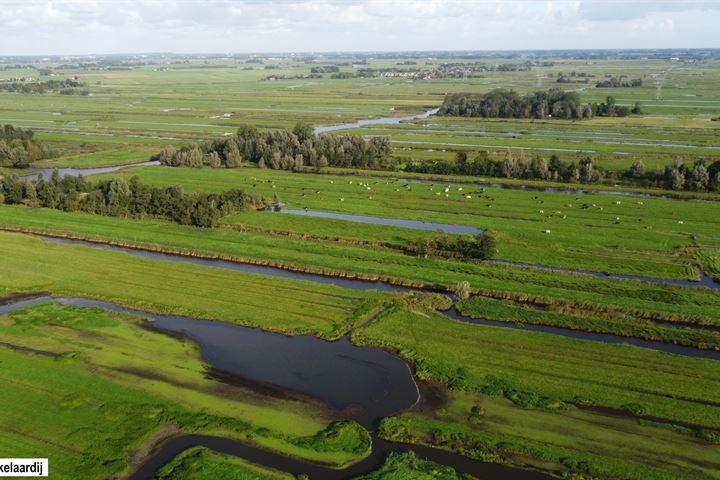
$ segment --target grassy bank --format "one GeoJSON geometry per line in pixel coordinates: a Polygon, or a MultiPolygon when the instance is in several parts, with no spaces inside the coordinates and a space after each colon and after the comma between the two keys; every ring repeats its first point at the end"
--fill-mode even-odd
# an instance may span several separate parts
{"type": "Polygon", "coordinates": [[[38,454],[45,446],[58,448],[49,455],[60,478],[71,478],[74,461],[87,470],[83,478],[103,476],[126,472],[151,450],[147,443],[178,432],[219,434],[254,444],[288,455],[340,466],[361,458],[369,452],[369,436],[360,426],[350,423],[328,425],[332,418],[322,407],[294,400],[268,397],[242,387],[228,385],[209,377],[195,344],[146,329],[146,320],[124,314],[112,314],[96,308],[69,307],[48,303],[24,308],[0,317],[0,339],[11,347],[0,347],[6,385],[5,398],[8,409],[1,415],[3,424],[10,426],[0,442],[0,451],[27,455],[38,454]],[[28,422],[28,411],[41,412],[28,422]],[[151,358],[144,354],[149,351],[155,352],[151,358]]]}
{"type": "MultiPolygon", "coordinates": [[[[720,246],[716,233],[720,228],[720,202],[622,198],[598,194],[582,195],[487,188],[471,185],[446,187],[442,184],[416,184],[364,176],[350,177],[334,175],[302,174],[262,169],[192,169],[165,167],[138,167],[124,170],[116,174],[127,179],[137,174],[143,182],[158,185],[183,185],[186,189],[218,192],[238,187],[284,202],[287,208],[304,209],[463,225],[492,231],[498,239],[498,259],[614,273],[670,278],[698,278],[697,264],[687,248],[697,246],[720,246]]],[[[296,232],[312,234],[322,227],[319,220],[312,224],[295,224],[296,232]]],[[[364,229],[365,225],[346,222],[347,231],[364,229]]],[[[251,218],[240,217],[240,223],[254,225],[251,218]]],[[[364,240],[375,240],[369,228],[364,240]]],[[[269,228],[267,219],[260,227],[269,228]]],[[[337,224],[327,223],[328,229],[337,224]]],[[[280,218],[273,221],[288,222],[280,218]]]]}
{"type": "Polygon", "coordinates": [[[50,244],[40,239],[27,236],[3,233],[0,237],[0,269],[14,273],[0,279],[0,291],[8,292],[25,291],[49,291],[57,295],[82,296],[105,300],[159,313],[173,313],[212,319],[222,319],[244,325],[261,327],[265,329],[298,334],[308,333],[327,338],[335,338],[347,332],[356,321],[352,311],[364,294],[333,286],[174,262],[146,259],[119,252],[112,252],[74,245],[50,244]],[[270,304],[266,300],[268,295],[274,299],[270,304]]]}
{"type": "Polygon", "coordinates": [[[353,339],[358,344],[380,346],[393,349],[415,364],[419,377],[444,383],[455,389],[504,395],[521,405],[551,408],[564,408],[563,404],[599,406],[715,429],[720,428],[720,408],[715,404],[720,388],[716,361],[677,356],[630,346],[597,343],[546,334],[462,323],[434,314],[418,315],[396,307],[354,334],[353,339]]]}
{"type": "MultiPolygon", "coordinates": [[[[196,229],[153,220],[134,220],[15,206],[0,206],[0,223],[7,228],[89,239],[121,245],[198,256],[272,265],[294,270],[387,281],[414,286],[435,286],[449,290],[454,289],[458,282],[467,281],[476,292],[492,297],[561,305],[580,304],[587,310],[609,311],[652,319],[666,320],[679,319],[701,323],[717,322],[720,309],[720,295],[715,291],[703,288],[682,288],[501,265],[484,263],[470,263],[454,260],[424,259],[389,250],[238,231],[227,229],[196,229]]],[[[348,293],[352,297],[360,294],[348,293]]]]}
{"type": "Polygon", "coordinates": [[[720,384],[715,361],[681,357],[629,346],[600,344],[536,333],[465,324],[430,314],[414,314],[398,309],[390,310],[354,334],[354,343],[391,348],[414,364],[419,377],[443,384],[450,388],[446,402],[385,420],[380,433],[386,439],[434,446],[486,461],[515,464],[576,474],[583,478],[620,479],[716,479],[718,471],[716,433],[720,424],[720,409],[715,400],[720,392],[720,384]]]}
{"type": "Polygon", "coordinates": [[[652,321],[628,316],[577,311],[570,314],[560,311],[554,311],[552,307],[547,311],[540,311],[531,307],[510,302],[481,297],[475,297],[468,300],[458,302],[457,308],[460,313],[466,316],[513,323],[543,325],[629,337],[633,337],[706,349],[720,350],[720,331],[691,328],[682,328],[684,324],[670,325],[658,324],[652,321]]]}
{"type": "Polygon", "coordinates": [[[228,480],[293,480],[296,476],[258,466],[239,458],[217,453],[202,447],[196,447],[186,451],[179,455],[170,463],[162,468],[156,475],[156,480],[215,480],[220,478],[228,480]]]}

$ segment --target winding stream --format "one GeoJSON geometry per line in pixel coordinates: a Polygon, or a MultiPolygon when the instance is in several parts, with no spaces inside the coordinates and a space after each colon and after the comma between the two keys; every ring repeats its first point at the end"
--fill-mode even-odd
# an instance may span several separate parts
{"type": "MultiPolygon", "coordinates": [[[[392,292],[407,292],[420,290],[380,281],[340,278],[316,274],[289,271],[278,267],[259,266],[212,259],[206,259],[172,254],[153,252],[79,240],[39,236],[48,242],[83,245],[88,247],[119,251],[146,258],[195,264],[199,265],[274,276],[334,285],[353,290],[378,290],[392,292]]],[[[453,308],[447,312],[439,312],[455,320],[468,323],[493,326],[503,328],[520,328],[533,331],[603,343],[628,344],[664,352],[687,356],[720,360],[720,351],[706,350],[637,338],[581,331],[549,326],[529,324],[520,325],[515,323],[470,318],[462,315],[453,308]]]]}
{"type": "Polygon", "coordinates": [[[700,286],[715,289],[720,289],[720,283],[713,280],[713,278],[701,272],[699,281],[676,279],[670,279],[632,275],[608,273],[579,269],[573,269],[549,266],[540,264],[536,264],[501,260],[490,260],[497,264],[514,266],[567,273],[573,273],[592,276],[598,278],[610,278],[626,280],[632,280],[661,285],[671,285],[685,287],[696,287],[700,286]]]}
{"type": "Polygon", "coordinates": [[[431,231],[441,231],[449,233],[465,234],[474,235],[481,234],[484,230],[474,227],[462,225],[430,222],[415,220],[389,218],[370,216],[311,210],[289,209],[283,208],[281,209],[273,209],[272,211],[286,214],[297,215],[344,220],[355,222],[376,224],[381,225],[396,226],[431,231]]]}
{"type": "Polygon", "coordinates": [[[149,161],[137,163],[103,167],[87,168],[61,168],[57,169],[49,168],[32,168],[30,169],[38,174],[22,178],[36,181],[41,177],[45,180],[49,180],[55,170],[57,170],[61,178],[67,176],[77,176],[81,175],[86,176],[100,174],[111,173],[126,168],[144,166],[155,166],[160,165],[160,161],[149,161]]]}
{"type": "Polygon", "coordinates": [[[403,121],[408,121],[428,118],[438,112],[440,108],[433,108],[421,114],[409,116],[384,117],[369,119],[363,119],[356,122],[329,126],[321,126],[315,127],[314,131],[315,135],[334,131],[359,128],[370,125],[379,125],[398,124],[403,121]]]}
{"type": "MultiPolygon", "coordinates": [[[[424,458],[453,467],[459,472],[472,474],[482,478],[501,478],[509,480],[549,480],[550,476],[539,472],[521,470],[504,465],[485,463],[433,448],[392,443],[379,438],[373,429],[381,418],[412,408],[420,399],[420,391],[409,366],[399,357],[380,349],[352,346],[347,335],[338,341],[328,342],[309,336],[292,337],[220,321],[202,320],[188,317],[155,314],[111,303],[81,298],[59,298],[45,296],[0,306],[0,315],[31,305],[51,301],[70,306],[93,307],[141,316],[152,321],[153,328],[161,331],[179,333],[192,339],[200,345],[204,361],[212,367],[225,373],[243,382],[249,380],[257,386],[272,385],[284,390],[300,392],[319,399],[347,418],[354,419],[371,431],[373,448],[370,456],[342,471],[287,457],[230,439],[203,435],[184,435],[165,442],[130,478],[134,480],[152,479],[157,470],[188,448],[200,445],[219,452],[241,457],[254,463],[294,474],[305,473],[316,479],[339,480],[367,474],[380,467],[389,453],[412,450],[424,458]]],[[[228,382],[228,375],[223,375],[222,379],[228,382]]]]}

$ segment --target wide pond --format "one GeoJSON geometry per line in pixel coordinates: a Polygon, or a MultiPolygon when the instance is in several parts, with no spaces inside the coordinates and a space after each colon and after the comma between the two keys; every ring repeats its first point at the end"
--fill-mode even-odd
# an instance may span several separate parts
{"type": "Polygon", "coordinates": [[[482,478],[501,478],[509,480],[549,480],[549,476],[539,472],[521,470],[502,465],[479,462],[462,456],[427,447],[396,444],[380,439],[374,431],[377,420],[412,407],[420,400],[420,391],[409,366],[397,356],[379,349],[352,346],[347,337],[333,343],[307,336],[292,337],[219,321],[197,319],[188,317],[156,314],[111,303],[81,298],[57,298],[44,296],[7,305],[0,305],[0,314],[35,304],[52,301],[71,306],[92,307],[137,315],[151,320],[153,328],[167,332],[179,333],[192,339],[200,346],[204,360],[213,368],[208,372],[227,382],[251,386],[265,392],[289,395],[293,392],[299,392],[321,400],[343,417],[355,419],[371,431],[373,447],[369,457],[343,470],[338,470],[284,456],[226,438],[198,435],[187,435],[174,438],[163,444],[130,478],[134,480],[153,478],[156,471],[186,449],[199,445],[262,465],[294,474],[305,473],[315,479],[340,480],[366,474],[378,468],[390,453],[413,450],[420,456],[482,478]]]}

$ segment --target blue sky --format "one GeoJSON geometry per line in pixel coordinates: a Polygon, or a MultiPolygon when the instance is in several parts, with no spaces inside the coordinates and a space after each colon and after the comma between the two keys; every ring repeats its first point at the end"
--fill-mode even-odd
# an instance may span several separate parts
{"type": "Polygon", "coordinates": [[[163,52],[192,53],[215,52],[368,51],[417,50],[482,50],[515,49],[720,47],[720,0],[699,1],[599,0],[412,0],[157,0],[137,1],[115,0],[96,1],[86,0],[0,0],[0,30],[3,34],[0,50],[1,55],[20,55],[163,52]]]}

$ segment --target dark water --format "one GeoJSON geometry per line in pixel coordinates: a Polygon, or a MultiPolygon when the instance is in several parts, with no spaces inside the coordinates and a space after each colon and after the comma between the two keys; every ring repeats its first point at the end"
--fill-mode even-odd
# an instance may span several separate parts
{"type": "Polygon", "coordinates": [[[588,332],[557,327],[531,324],[522,324],[497,321],[480,318],[473,318],[462,315],[453,307],[450,311],[444,312],[446,316],[465,323],[498,327],[519,329],[529,331],[546,333],[566,337],[611,344],[625,344],[678,355],[715,360],[720,360],[720,351],[699,349],[657,341],[653,341],[630,337],[625,337],[617,335],[588,332]]]}
{"type": "Polygon", "coordinates": [[[371,454],[365,459],[342,470],[334,469],[284,456],[225,438],[200,435],[187,435],[167,441],[155,455],[130,477],[131,480],[151,480],[156,472],[184,451],[195,446],[203,446],[214,451],[243,458],[256,464],[294,474],[306,473],[313,480],[349,480],[369,473],[380,468],[390,453],[413,451],[420,457],[445,465],[452,466],[457,472],[472,475],[482,480],[550,480],[555,477],[536,471],[522,470],[503,465],[479,462],[465,457],[433,448],[389,442],[373,435],[373,445],[371,454]]]}
{"type": "MultiPolygon", "coordinates": [[[[157,161],[149,161],[138,163],[103,167],[89,168],[61,168],[57,169],[61,178],[67,176],[77,176],[81,175],[85,176],[108,173],[114,172],[125,168],[143,166],[155,166],[161,163],[157,161]]],[[[30,169],[38,174],[34,176],[22,177],[25,179],[37,180],[41,177],[46,180],[50,179],[55,169],[51,168],[32,168],[30,169]]]]}
{"type": "Polygon", "coordinates": [[[669,279],[652,277],[629,275],[607,273],[578,269],[570,269],[539,264],[534,264],[519,262],[515,262],[500,260],[492,260],[493,263],[546,270],[568,273],[574,273],[591,276],[599,278],[610,278],[628,280],[632,280],[661,285],[671,285],[685,287],[696,287],[701,286],[716,289],[720,288],[720,283],[715,282],[711,277],[701,272],[699,281],[676,279],[669,279]]]}
{"type": "Polygon", "coordinates": [[[372,125],[398,124],[403,121],[408,121],[428,118],[438,112],[440,108],[433,108],[421,114],[410,116],[388,117],[383,117],[371,119],[365,119],[355,122],[329,126],[321,126],[315,127],[314,131],[315,135],[340,130],[354,129],[372,125]]]}
{"type": "MultiPolygon", "coordinates": [[[[77,298],[41,297],[0,307],[0,313],[6,313],[31,304],[52,301],[65,305],[100,308],[142,316],[151,320],[154,327],[162,331],[178,333],[193,339],[200,345],[204,359],[209,365],[244,379],[277,386],[316,397],[337,410],[351,412],[350,416],[373,432],[379,419],[410,408],[420,400],[420,392],[409,366],[398,357],[382,350],[351,345],[347,337],[335,342],[328,342],[309,336],[291,337],[219,321],[202,320],[179,316],[159,315],[106,302],[77,298]]],[[[382,440],[372,432],[373,451],[368,458],[343,470],[337,470],[287,457],[225,438],[200,435],[189,435],[169,440],[139,469],[129,477],[135,480],[153,478],[156,471],[186,449],[200,445],[219,452],[241,457],[251,462],[291,473],[307,473],[314,479],[345,479],[369,473],[379,467],[390,453],[413,450],[420,456],[482,478],[545,480],[551,477],[538,472],[525,471],[501,465],[478,462],[462,456],[427,447],[396,444],[382,440]]]]}
{"type": "Polygon", "coordinates": [[[201,347],[203,358],[211,367],[249,381],[272,385],[320,399],[335,410],[350,412],[351,417],[368,428],[372,428],[376,421],[413,406],[419,399],[419,390],[408,365],[398,357],[386,351],[352,345],[347,336],[337,341],[329,342],[310,336],[290,336],[220,321],[198,319],[182,316],[156,314],[101,301],[78,298],[39,297],[33,300],[0,307],[1,314],[32,304],[51,301],[70,306],[93,307],[136,315],[150,319],[154,328],[168,332],[179,333],[196,341],[201,347]]]}
{"type": "Polygon", "coordinates": [[[433,231],[442,231],[448,233],[466,234],[475,235],[482,233],[482,229],[468,226],[451,224],[428,222],[413,220],[388,218],[319,211],[311,210],[283,209],[277,210],[273,210],[282,213],[296,215],[300,215],[323,218],[337,219],[356,222],[392,226],[404,227],[422,230],[433,231]]]}

